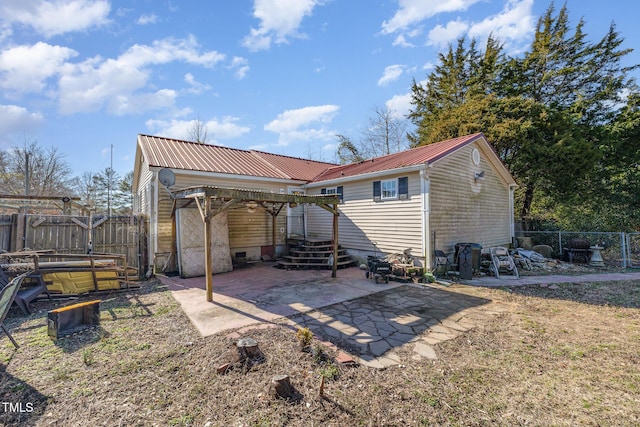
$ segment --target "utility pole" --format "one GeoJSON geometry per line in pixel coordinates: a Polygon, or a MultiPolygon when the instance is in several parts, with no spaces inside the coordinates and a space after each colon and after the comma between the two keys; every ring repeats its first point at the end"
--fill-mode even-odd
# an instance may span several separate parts
{"type": "Polygon", "coordinates": [[[113,144],[111,144],[110,163],[110,167],[108,177],[107,175],[108,181],[108,215],[111,216],[111,190],[112,186],[113,170],[113,144]]]}

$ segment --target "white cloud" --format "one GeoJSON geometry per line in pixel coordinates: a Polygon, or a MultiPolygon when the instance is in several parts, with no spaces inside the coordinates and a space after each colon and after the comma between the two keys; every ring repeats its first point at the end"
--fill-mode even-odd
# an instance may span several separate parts
{"type": "Polygon", "coordinates": [[[467,22],[459,20],[449,22],[444,26],[438,25],[429,32],[427,44],[443,48],[454,42],[462,36],[466,35],[479,41],[482,46],[491,33],[503,42],[506,48],[517,46],[528,38],[534,29],[534,18],[532,13],[533,0],[513,0],[507,2],[502,11],[479,22],[467,22]]]}
{"type": "Polygon", "coordinates": [[[140,25],[145,25],[154,24],[158,22],[158,16],[152,13],[153,14],[142,15],[138,18],[137,23],[140,25]]]}
{"type": "Polygon", "coordinates": [[[234,71],[234,77],[239,80],[244,79],[250,68],[246,59],[242,57],[235,56],[232,60],[231,65],[228,67],[234,71]]]}
{"type": "Polygon", "coordinates": [[[485,39],[492,34],[507,43],[511,42],[516,44],[527,39],[534,30],[535,26],[533,12],[533,0],[523,0],[519,1],[513,0],[508,2],[500,13],[489,17],[480,22],[473,24],[469,30],[469,35],[478,39],[485,39]]]}
{"type": "Polygon", "coordinates": [[[23,45],[10,48],[0,52],[0,87],[14,93],[30,93],[43,91],[46,85],[46,80],[57,75],[67,60],[79,54],[72,49],[59,46],[53,46],[43,42],[39,42],[34,45],[23,45]]]}
{"type": "Polygon", "coordinates": [[[5,140],[9,140],[8,135],[16,133],[32,133],[34,128],[37,128],[41,126],[43,122],[43,117],[41,113],[35,112],[30,112],[23,107],[14,105],[0,105],[0,139],[5,140]]]}
{"type": "MultiPolygon", "coordinates": [[[[247,133],[251,130],[249,126],[243,126],[238,124],[239,118],[230,116],[224,116],[221,120],[215,117],[205,122],[204,125],[207,131],[207,142],[219,144],[221,140],[226,140],[235,138],[247,133]]],[[[194,125],[195,120],[174,120],[149,120],[145,123],[147,127],[151,132],[172,138],[181,139],[186,139],[194,125]]]]}
{"type": "Polygon", "coordinates": [[[402,74],[406,66],[397,64],[395,65],[386,66],[383,75],[378,81],[378,86],[384,86],[392,82],[397,80],[402,74]]]}
{"type": "Polygon", "coordinates": [[[287,43],[289,38],[305,38],[304,34],[298,32],[298,29],[304,17],[311,15],[315,6],[323,4],[323,0],[254,0],[254,17],[261,21],[259,28],[251,28],[249,34],[243,39],[243,45],[252,51],[264,50],[270,48],[272,41],[278,44],[287,43]]]}
{"type": "Polygon", "coordinates": [[[109,23],[108,15],[110,11],[110,2],[106,0],[37,0],[21,1],[3,0],[0,10],[0,20],[5,26],[9,25],[18,24],[30,26],[38,33],[48,37],[76,31],[82,31],[105,25],[109,23]]]}
{"type": "Polygon", "coordinates": [[[201,83],[195,80],[195,78],[192,73],[187,73],[184,77],[185,82],[192,87],[187,91],[192,94],[199,94],[203,92],[207,91],[211,89],[211,85],[201,83]]]}
{"type": "Polygon", "coordinates": [[[311,106],[293,110],[288,110],[278,115],[276,119],[264,126],[264,129],[279,134],[279,138],[278,145],[287,145],[295,141],[326,140],[332,139],[336,135],[334,131],[325,129],[325,125],[331,122],[340,107],[336,105],[323,105],[319,106],[311,106]]]}
{"type": "Polygon", "coordinates": [[[412,92],[407,93],[402,95],[396,95],[385,102],[386,109],[390,112],[392,117],[398,119],[402,119],[406,118],[410,111],[412,107],[411,103],[412,97],[412,92]]]}
{"type": "Polygon", "coordinates": [[[472,5],[481,0],[431,0],[427,1],[423,0],[399,0],[400,7],[393,17],[388,21],[384,21],[382,25],[382,32],[385,34],[390,34],[407,30],[414,25],[418,24],[424,20],[436,15],[440,13],[462,11],[466,10],[472,5]]]}
{"type": "Polygon", "coordinates": [[[167,39],[156,41],[150,45],[135,45],[117,58],[105,60],[99,57],[90,58],[78,64],[65,64],[62,69],[62,75],[59,82],[59,109],[64,114],[69,114],[99,110],[105,106],[110,113],[117,114],[139,113],[147,110],[172,107],[176,97],[176,92],[169,89],[163,89],[152,92],[144,92],[150,85],[149,81],[152,71],[151,66],[179,61],[211,68],[225,57],[214,51],[200,52],[196,39],[191,37],[187,39],[167,39]]]}
{"type": "Polygon", "coordinates": [[[453,41],[458,39],[466,33],[469,28],[469,24],[460,20],[448,22],[445,27],[438,25],[429,31],[427,45],[433,45],[439,48],[445,48],[453,41]]]}

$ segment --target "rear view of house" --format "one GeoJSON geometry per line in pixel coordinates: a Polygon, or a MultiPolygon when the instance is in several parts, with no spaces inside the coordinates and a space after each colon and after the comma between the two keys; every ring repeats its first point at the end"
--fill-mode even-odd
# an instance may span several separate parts
{"type": "MultiPolygon", "coordinates": [[[[339,196],[339,244],[352,255],[364,259],[366,255],[395,253],[411,248],[410,253],[418,264],[431,268],[433,250],[439,249],[449,253],[458,242],[474,242],[485,246],[510,245],[513,234],[513,196],[515,181],[482,134],[478,133],[348,165],[338,165],[255,151],[250,151],[144,135],[138,136],[134,177],[135,211],[148,214],[150,222],[150,257],[156,270],[179,271],[184,275],[202,275],[202,222],[193,201],[173,200],[170,193],[195,185],[254,190],[271,193],[339,196]],[[168,189],[163,186],[157,174],[164,168],[172,171],[176,181],[168,189]]],[[[332,216],[319,207],[311,204],[289,204],[284,212],[277,216],[274,228],[271,215],[244,205],[229,211],[216,220],[215,244],[219,246],[214,264],[218,271],[228,271],[238,258],[257,259],[273,250],[272,230],[276,230],[275,255],[285,254],[289,238],[332,238],[332,216]]]]}

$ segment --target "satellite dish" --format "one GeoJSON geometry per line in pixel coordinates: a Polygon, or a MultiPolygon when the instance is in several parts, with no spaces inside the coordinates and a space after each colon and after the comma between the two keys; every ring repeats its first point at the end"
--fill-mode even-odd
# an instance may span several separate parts
{"type": "Polygon", "coordinates": [[[158,178],[161,184],[166,187],[168,188],[174,185],[175,183],[175,176],[172,170],[167,168],[162,168],[158,173],[158,178]]]}

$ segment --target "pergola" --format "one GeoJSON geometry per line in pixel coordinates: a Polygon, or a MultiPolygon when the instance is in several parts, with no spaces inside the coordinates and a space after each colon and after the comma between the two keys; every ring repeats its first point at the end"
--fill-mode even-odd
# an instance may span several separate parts
{"type": "Polygon", "coordinates": [[[272,243],[274,255],[276,244],[276,218],[284,206],[288,204],[314,204],[328,211],[333,214],[332,236],[333,240],[333,252],[332,277],[335,278],[337,274],[338,244],[338,212],[339,195],[331,195],[310,196],[306,195],[273,193],[242,189],[233,189],[208,186],[195,186],[172,192],[171,196],[173,200],[184,199],[195,200],[204,223],[206,292],[208,302],[213,301],[213,268],[211,256],[211,219],[235,205],[242,204],[250,204],[262,209],[272,216],[272,243]]]}

